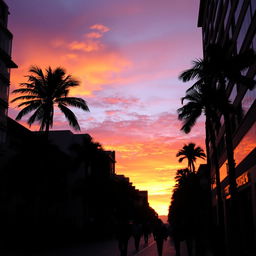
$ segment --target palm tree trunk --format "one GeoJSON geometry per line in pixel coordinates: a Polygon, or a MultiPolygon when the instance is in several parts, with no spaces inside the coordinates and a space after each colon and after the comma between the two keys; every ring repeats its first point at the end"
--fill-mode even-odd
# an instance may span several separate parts
{"type": "Polygon", "coordinates": [[[231,199],[233,196],[233,200],[236,197],[237,191],[236,176],[235,171],[235,167],[234,154],[233,147],[232,132],[230,122],[229,113],[224,113],[225,129],[225,135],[226,148],[228,164],[228,176],[230,185],[230,189],[231,199]]]}
{"type": "Polygon", "coordinates": [[[45,133],[46,142],[48,142],[49,138],[49,130],[50,126],[48,121],[46,124],[45,133]]]}
{"type": "Polygon", "coordinates": [[[230,229],[231,235],[230,233],[231,246],[230,244],[231,254],[234,255],[241,255],[241,244],[239,240],[240,230],[241,230],[240,223],[238,201],[238,195],[236,179],[235,165],[234,154],[233,146],[232,133],[229,113],[224,113],[225,131],[225,135],[226,148],[228,164],[228,175],[229,183],[230,197],[231,195],[230,202],[231,200],[230,221],[231,225],[230,229]]]}
{"type": "Polygon", "coordinates": [[[220,175],[219,167],[218,154],[218,150],[216,144],[216,139],[214,131],[211,123],[208,117],[206,120],[207,125],[210,135],[210,140],[212,145],[213,151],[213,163],[215,171],[216,179],[216,184],[217,202],[217,206],[218,226],[217,235],[220,236],[216,238],[216,243],[219,243],[219,247],[217,244],[215,248],[219,248],[219,255],[226,255],[226,242],[224,215],[224,210],[223,203],[221,186],[220,175]]]}

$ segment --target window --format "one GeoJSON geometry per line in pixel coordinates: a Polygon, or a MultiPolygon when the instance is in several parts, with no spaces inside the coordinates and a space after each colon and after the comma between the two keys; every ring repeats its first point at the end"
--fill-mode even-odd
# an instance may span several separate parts
{"type": "Polygon", "coordinates": [[[243,111],[243,114],[246,115],[246,114],[252,105],[256,98],[256,90],[254,89],[255,90],[250,90],[248,89],[241,102],[243,111]]]}
{"type": "Polygon", "coordinates": [[[223,127],[224,124],[224,117],[225,116],[221,115],[220,122],[223,127]]]}
{"type": "Polygon", "coordinates": [[[225,29],[226,29],[227,24],[230,12],[231,6],[231,1],[229,0],[227,0],[228,4],[226,14],[224,21],[225,29]]]}
{"type": "Polygon", "coordinates": [[[239,17],[241,12],[242,6],[244,2],[245,1],[239,0],[238,1],[237,6],[235,12],[235,22],[237,23],[239,17]]]}
{"type": "Polygon", "coordinates": [[[242,71],[241,72],[243,76],[246,76],[249,69],[250,68],[246,68],[242,71]]]}
{"type": "Polygon", "coordinates": [[[233,103],[237,95],[237,92],[236,85],[234,85],[230,94],[229,97],[230,102],[233,103]]]}
{"type": "Polygon", "coordinates": [[[255,34],[252,42],[253,49],[256,51],[256,36],[255,34]]]}
{"type": "Polygon", "coordinates": [[[236,147],[234,151],[234,158],[237,166],[238,165],[256,146],[256,123],[254,123],[252,127],[249,130],[244,136],[240,142],[236,147]]]}
{"type": "Polygon", "coordinates": [[[220,172],[220,181],[222,181],[227,177],[228,171],[227,172],[228,168],[228,161],[226,160],[222,165],[219,170],[220,172]]]}
{"type": "Polygon", "coordinates": [[[229,39],[232,39],[233,37],[232,27],[230,25],[229,34],[229,39]]]}
{"type": "Polygon", "coordinates": [[[256,1],[255,0],[251,0],[251,4],[252,16],[254,15],[256,8],[256,1]]]}
{"type": "Polygon", "coordinates": [[[215,30],[216,30],[219,23],[217,23],[218,19],[218,15],[219,11],[221,4],[220,6],[220,1],[218,1],[217,4],[215,16],[214,25],[215,30]]]}
{"type": "Polygon", "coordinates": [[[237,52],[239,52],[241,48],[245,37],[248,29],[251,23],[251,17],[250,8],[247,8],[247,10],[241,27],[240,30],[237,40],[237,52]]]}

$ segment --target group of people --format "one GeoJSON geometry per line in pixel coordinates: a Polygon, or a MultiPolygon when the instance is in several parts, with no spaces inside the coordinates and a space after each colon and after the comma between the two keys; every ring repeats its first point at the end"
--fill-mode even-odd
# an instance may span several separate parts
{"type": "Polygon", "coordinates": [[[164,240],[166,240],[168,236],[168,232],[166,227],[160,219],[158,219],[155,224],[145,223],[140,223],[137,221],[129,222],[128,220],[124,220],[120,221],[120,222],[117,229],[117,234],[118,244],[120,252],[120,256],[127,256],[128,242],[131,236],[134,240],[134,245],[136,252],[138,252],[140,247],[140,241],[143,235],[144,239],[144,245],[147,246],[148,244],[150,234],[153,233],[154,240],[156,241],[158,254],[160,256],[162,256],[162,252],[163,244],[164,240]]]}

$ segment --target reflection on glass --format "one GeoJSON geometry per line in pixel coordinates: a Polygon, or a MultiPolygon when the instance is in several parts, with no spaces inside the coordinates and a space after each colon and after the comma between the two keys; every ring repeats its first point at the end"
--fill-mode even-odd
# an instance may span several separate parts
{"type": "Polygon", "coordinates": [[[217,23],[219,8],[220,10],[220,1],[218,1],[217,4],[215,15],[214,25],[215,29],[217,29],[218,23],[217,23]]]}
{"type": "Polygon", "coordinates": [[[253,48],[256,52],[256,34],[255,34],[252,42],[253,48]]]}
{"type": "Polygon", "coordinates": [[[231,1],[230,0],[226,0],[228,1],[228,5],[225,18],[224,22],[225,28],[226,30],[227,22],[229,17],[231,6],[231,1]]]}
{"type": "Polygon", "coordinates": [[[238,165],[256,146],[256,123],[253,124],[253,125],[245,135],[237,146],[234,151],[234,158],[237,166],[238,165]]]}
{"type": "Polygon", "coordinates": [[[248,172],[244,172],[244,173],[240,175],[240,176],[236,178],[237,187],[240,187],[248,183],[249,181],[249,174],[248,172]]]}
{"type": "Polygon", "coordinates": [[[226,160],[222,165],[219,170],[220,172],[220,181],[222,181],[227,177],[228,161],[226,160]]]}
{"type": "Polygon", "coordinates": [[[246,68],[241,72],[243,76],[246,76],[247,72],[248,72],[249,68],[246,68]]]}
{"type": "Polygon", "coordinates": [[[230,27],[229,32],[229,38],[232,39],[233,37],[232,27],[230,27]]]}
{"type": "Polygon", "coordinates": [[[215,173],[212,177],[211,181],[212,189],[215,189],[216,187],[216,176],[215,173]]]}
{"type": "Polygon", "coordinates": [[[250,8],[247,8],[247,10],[245,16],[243,20],[242,26],[241,26],[239,34],[237,40],[237,51],[239,52],[243,43],[243,41],[246,35],[248,29],[251,23],[251,15],[250,8]]]}
{"type": "Polygon", "coordinates": [[[227,185],[224,189],[224,196],[227,198],[225,199],[229,199],[231,197],[230,194],[230,185],[227,185]]]}
{"type": "Polygon", "coordinates": [[[251,5],[252,15],[253,17],[255,10],[256,12],[256,1],[255,0],[251,0],[251,5]]]}
{"type": "Polygon", "coordinates": [[[235,21],[237,24],[237,21],[239,17],[243,3],[244,1],[241,0],[239,1],[238,2],[235,13],[235,21]]]}
{"type": "Polygon", "coordinates": [[[224,116],[222,114],[220,120],[221,126],[225,125],[224,124],[224,116]]]}
{"type": "Polygon", "coordinates": [[[237,92],[236,85],[234,85],[230,94],[229,97],[230,102],[233,103],[237,95],[237,92]]]}
{"type": "Polygon", "coordinates": [[[252,105],[256,98],[256,90],[250,90],[248,89],[241,102],[242,104],[243,114],[246,115],[246,114],[252,105]]]}

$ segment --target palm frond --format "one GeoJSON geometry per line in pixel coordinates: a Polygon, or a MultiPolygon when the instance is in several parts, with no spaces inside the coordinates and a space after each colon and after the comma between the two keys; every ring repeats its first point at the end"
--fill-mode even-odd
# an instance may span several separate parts
{"type": "Polygon", "coordinates": [[[40,99],[36,100],[31,100],[23,102],[19,104],[18,103],[18,107],[26,106],[32,104],[36,104],[41,105],[42,103],[40,99]]]}
{"type": "Polygon", "coordinates": [[[56,99],[57,104],[58,103],[62,103],[60,104],[65,105],[76,107],[81,109],[85,111],[89,111],[89,109],[87,105],[86,100],[85,102],[82,98],[72,97],[62,97],[64,98],[60,98],[56,99]]]}
{"type": "Polygon", "coordinates": [[[32,111],[36,109],[40,106],[40,103],[37,104],[36,102],[35,104],[31,104],[21,110],[18,114],[16,118],[16,120],[21,120],[22,117],[32,111]]]}
{"type": "Polygon", "coordinates": [[[36,121],[42,120],[41,119],[43,115],[43,111],[42,107],[38,107],[40,108],[37,108],[35,112],[33,114],[28,120],[28,123],[30,126],[36,121]]]}
{"type": "Polygon", "coordinates": [[[78,123],[77,119],[75,115],[72,111],[62,104],[58,104],[58,106],[69,122],[70,126],[71,126],[76,130],[80,130],[80,127],[78,123]]]}
{"type": "Polygon", "coordinates": [[[28,95],[23,95],[25,96],[20,96],[15,98],[11,100],[11,103],[21,100],[36,99],[38,98],[38,96],[28,95]]]}

